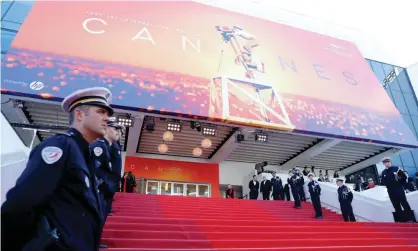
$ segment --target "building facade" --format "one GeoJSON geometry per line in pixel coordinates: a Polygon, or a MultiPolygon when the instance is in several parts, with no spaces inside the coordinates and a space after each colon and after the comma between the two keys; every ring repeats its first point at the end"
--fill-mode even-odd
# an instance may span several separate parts
{"type": "MultiPolygon", "coordinates": [[[[370,66],[393,102],[414,134],[418,137],[418,108],[417,99],[406,70],[407,69],[389,64],[367,59],[370,66]]],[[[18,1],[3,1],[1,7],[1,26],[2,24],[1,33],[1,54],[3,58],[28,13],[32,7],[34,1],[16,2],[18,1]]],[[[410,175],[418,171],[418,149],[411,151],[406,151],[398,155],[393,156],[393,164],[403,167],[410,175]]],[[[362,44],[357,44],[362,52],[367,51],[368,47],[362,44]]],[[[303,19],[298,25],[292,23],[285,23],[301,28],[303,19]]],[[[341,37],[344,31],[340,30],[334,37],[341,37]]],[[[318,32],[314,27],[307,26],[306,29],[318,32]]],[[[330,33],[332,29],[328,29],[326,33],[330,33]]],[[[371,53],[366,53],[365,56],[368,57],[371,53]]],[[[296,20],[291,18],[289,13],[289,20],[296,20]]],[[[286,13],[282,13],[282,19],[286,13]]],[[[306,23],[312,24],[312,20],[306,23]]],[[[321,29],[324,27],[321,23],[321,29]]]]}

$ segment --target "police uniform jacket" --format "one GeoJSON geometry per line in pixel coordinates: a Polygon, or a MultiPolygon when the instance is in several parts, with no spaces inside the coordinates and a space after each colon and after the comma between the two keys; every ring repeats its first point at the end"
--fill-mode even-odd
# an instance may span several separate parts
{"type": "Polygon", "coordinates": [[[406,174],[398,167],[396,166],[392,166],[388,168],[387,168],[382,171],[382,174],[381,183],[386,186],[389,193],[393,193],[404,192],[404,185],[406,182],[407,178],[406,174]]]}
{"type": "MultiPolygon", "coordinates": [[[[14,223],[19,225],[14,227],[21,230],[22,236],[31,226],[36,225],[36,220],[41,215],[46,217],[52,228],[57,228],[60,235],[58,245],[64,249],[75,250],[98,250],[103,222],[97,184],[94,171],[94,164],[88,143],[76,129],[71,129],[65,134],[58,134],[47,139],[37,146],[30,154],[26,168],[18,179],[15,186],[6,194],[6,200],[1,209],[2,216],[6,217],[10,212],[14,217],[14,223]],[[33,215],[33,218],[23,218],[27,215],[33,215]]],[[[6,230],[10,226],[2,224],[2,230],[6,230]]],[[[8,222],[13,224],[13,217],[8,222]]],[[[8,239],[2,239],[4,243],[8,239]]]]}
{"type": "Polygon", "coordinates": [[[106,197],[110,197],[117,191],[118,185],[118,176],[116,176],[113,170],[114,166],[113,165],[114,161],[112,161],[110,152],[111,148],[111,144],[104,138],[100,138],[91,144],[91,150],[92,148],[95,161],[96,167],[95,171],[98,178],[100,186],[99,185],[100,190],[106,197]]]}
{"type": "Polygon", "coordinates": [[[275,193],[279,192],[283,190],[282,180],[277,177],[273,178],[271,180],[271,184],[273,192],[275,193]]]}
{"type": "Polygon", "coordinates": [[[308,189],[310,194],[313,195],[319,195],[321,194],[321,190],[320,186],[318,182],[314,180],[313,180],[308,183],[308,189]]]}
{"type": "Polygon", "coordinates": [[[337,191],[338,191],[338,197],[340,204],[345,205],[351,205],[351,203],[353,199],[353,194],[351,190],[351,189],[344,185],[340,187],[339,187],[337,191]]]}
{"type": "Polygon", "coordinates": [[[115,179],[116,184],[119,184],[121,180],[122,164],[122,160],[120,143],[118,142],[119,141],[115,142],[111,145],[109,150],[111,162],[112,164],[112,170],[114,174],[112,177],[115,179]]]}

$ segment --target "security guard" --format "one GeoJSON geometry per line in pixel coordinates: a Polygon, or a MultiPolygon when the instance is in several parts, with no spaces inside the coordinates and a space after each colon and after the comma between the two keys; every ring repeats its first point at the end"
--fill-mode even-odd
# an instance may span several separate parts
{"type": "Polygon", "coordinates": [[[351,190],[351,189],[344,185],[344,181],[341,179],[337,179],[337,185],[339,186],[338,191],[338,197],[340,204],[340,206],[344,220],[344,221],[348,222],[349,221],[354,222],[356,221],[351,204],[353,199],[353,194],[351,190]]]}
{"type": "Polygon", "coordinates": [[[26,168],[18,179],[15,186],[7,193],[5,201],[1,208],[2,222],[2,250],[52,250],[56,251],[65,250],[98,250],[103,221],[97,181],[94,172],[94,161],[90,151],[89,144],[106,133],[106,125],[110,115],[113,111],[109,104],[111,97],[110,91],[105,88],[89,88],[77,91],[64,99],[62,106],[64,111],[70,113],[70,129],[65,134],[58,134],[47,139],[34,148],[30,154],[26,168]],[[59,238],[47,245],[39,245],[49,239],[50,229],[57,230],[59,238]]]}
{"type": "Polygon", "coordinates": [[[103,197],[104,197],[105,207],[103,207],[103,213],[105,219],[110,212],[111,201],[113,201],[113,197],[118,189],[119,180],[121,174],[116,175],[113,170],[115,161],[112,161],[112,157],[111,152],[112,146],[119,138],[119,129],[122,127],[117,123],[115,122],[115,118],[111,118],[111,120],[107,124],[107,131],[104,137],[97,140],[91,144],[91,148],[93,151],[96,162],[96,167],[95,171],[97,176],[99,180],[99,189],[103,197]]]}
{"type": "Polygon", "coordinates": [[[273,176],[270,181],[271,183],[272,194],[273,200],[284,200],[284,191],[282,181],[279,176],[276,176],[276,172],[273,171],[272,176],[273,176]]]}
{"type": "Polygon", "coordinates": [[[298,184],[298,190],[299,196],[301,201],[306,201],[305,191],[304,190],[304,179],[302,173],[300,173],[300,171],[298,168],[296,169],[295,170],[296,175],[300,178],[298,184]]]}
{"type": "Polygon", "coordinates": [[[404,187],[407,181],[407,175],[400,168],[396,166],[392,166],[391,159],[387,157],[382,160],[382,162],[385,166],[385,170],[382,171],[382,176],[381,183],[387,187],[387,191],[392,204],[399,220],[404,221],[411,221],[413,220],[411,208],[406,198],[404,187]],[[403,207],[404,211],[401,211],[403,207]]]}
{"type": "Polygon", "coordinates": [[[289,182],[290,182],[291,191],[295,202],[294,206],[296,209],[300,209],[301,207],[301,202],[299,190],[300,186],[301,185],[299,184],[304,182],[299,175],[296,174],[296,170],[294,169],[293,168],[292,173],[293,174],[288,181],[289,182]]]}
{"type": "MultiPolygon", "coordinates": [[[[118,135],[118,139],[110,146],[109,151],[112,165],[113,177],[115,178],[114,182],[116,182],[118,186],[116,191],[120,191],[120,184],[122,176],[122,159],[121,152],[120,139],[124,133],[126,128],[122,125],[118,124],[117,131],[119,132],[118,135]]],[[[111,214],[110,215],[112,214],[112,210],[111,208],[114,198],[115,193],[113,193],[112,200],[110,206],[109,206],[111,214]]]]}
{"type": "Polygon", "coordinates": [[[257,200],[258,198],[258,192],[260,184],[259,183],[257,180],[257,176],[255,175],[253,175],[253,179],[249,182],[250,195],[250,199],[253,200],[257,200]]]}
{"type": "Polygon", "coordinates": [[[308,184],[308,188],[313,206],[315,211],[315,218],[318,219],[322,219],[322,209],[320,199],[321,189],[318,182],[314,180],[313,179],[313,173],[309,173],[308,176],[308,177],[310,181],[308,184]]]}

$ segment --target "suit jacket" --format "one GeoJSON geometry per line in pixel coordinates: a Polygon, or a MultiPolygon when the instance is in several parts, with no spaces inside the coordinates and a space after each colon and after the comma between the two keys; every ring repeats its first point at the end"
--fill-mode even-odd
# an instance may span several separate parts
{"type": "Polygon", "coordinates": [[[258,194],[258,192],[260,185],[258,181],[254,181],[256,182],[255,185],[253,180],[252,179],[249,183],[249,188],[251,192],[256,191],[258,194]]]}
{"type": "Polygon", "coordinates": [[[266,181],[262,181],[260,187],[260,192],[265,193],[267,193],[271,191],[271,184],[270,180],[264,180],[266,181]]]}

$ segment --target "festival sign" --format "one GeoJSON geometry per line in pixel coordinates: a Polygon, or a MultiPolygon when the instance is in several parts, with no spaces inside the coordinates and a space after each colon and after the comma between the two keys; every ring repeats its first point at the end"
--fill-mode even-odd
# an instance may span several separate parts
{"type": "Polygon", "coordinates": [[[12,44],[2,64],[2,93],[47,99],[60,100],[73,91],[87,87],[100,86],[109,88],[114,96],[113,105],[118,108],[159,113],[296,132],[405,146],[417,146],[417,141],[355,45],[345,41],[272,22],[189,1],[177,2],[141,1],[135,2],[101,1],[70,2],[62,1],[40,1],[35,4],[12,44]]]}

